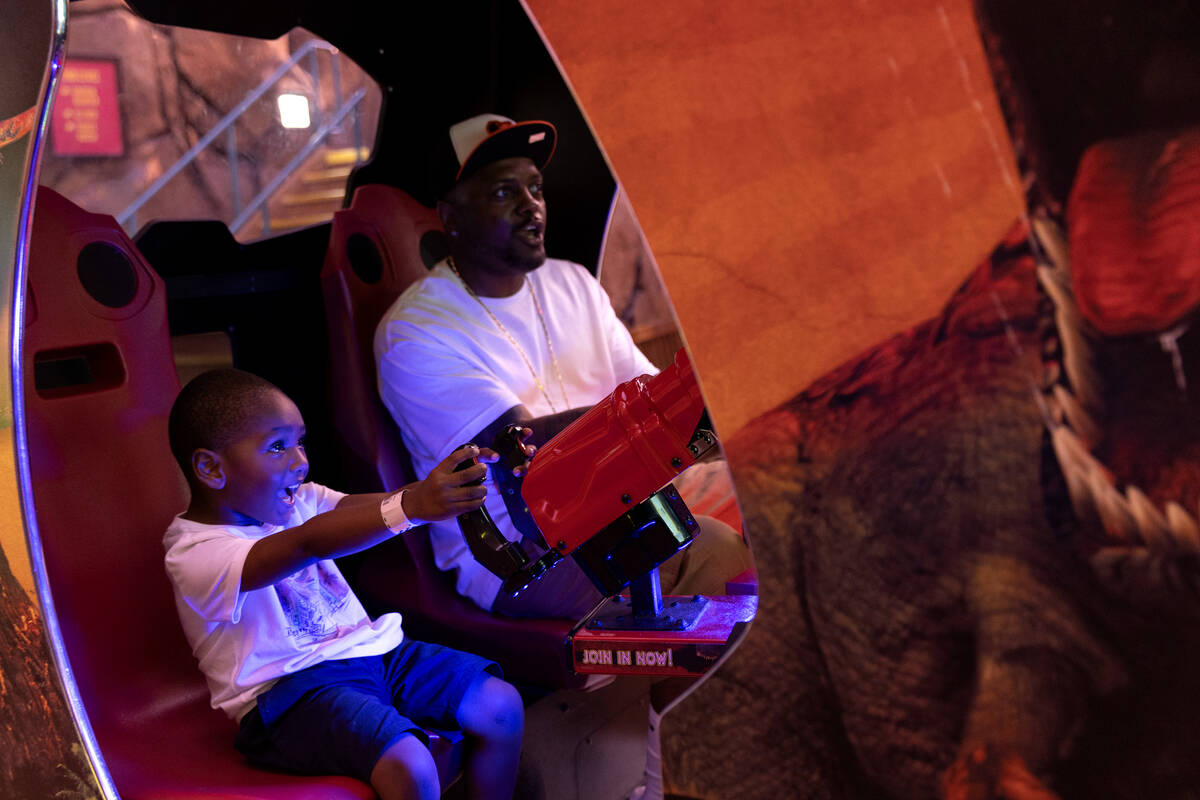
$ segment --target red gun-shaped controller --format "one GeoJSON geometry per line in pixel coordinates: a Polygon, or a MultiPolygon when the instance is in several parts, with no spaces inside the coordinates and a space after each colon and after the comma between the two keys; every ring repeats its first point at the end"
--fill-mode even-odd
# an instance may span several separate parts
{"type": "MultiPolygon", "coordinates": [[[[714,446],[717,440],[709,428],[704,403],[686,351],[679,350],[673,364],[656,376],[642,376],[626,382],[538,450],[521,482],[520,494],[548,549],[537,559],[529,557],[519,543],[508,541],[475,511],[459,520],[475,559],[504,580],[503,590],[514,595],[563,557],[571,555],[603,594],[611,595],[649,574],[654,577],[651,604],[660,603],[656,567],[692,541],[697,524],[670,482],[714,446]]],[[[498,436],[495,449],[503,455],[521,446],[511,429],[498,436]]]]}

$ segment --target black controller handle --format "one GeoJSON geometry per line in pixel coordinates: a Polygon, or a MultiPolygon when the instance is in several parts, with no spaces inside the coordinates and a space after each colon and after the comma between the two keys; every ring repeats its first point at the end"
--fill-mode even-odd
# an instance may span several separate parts
{"type": "Polygon", "coordinates": [[[508,425],[495,435],[492,446],[501,459],[491,468],[494,482],[505,503],[511,524],[522,535],[522,541],[535,544],[538,552],[548,550],[549,546],[533,518],[522,494],[524,475],[515,475],[514,470],[525,467],[528,460],[519,425],[508,425]]]}
{"type": "MultiPolygon", "coordinates": [[[[503,580],[502,590],[509,596],[516,594],[543,573],[547,567],[541,560],[534,562],[518,544],[507,540],[499,530],[485,507],[480,508],[458,515],[457,520],[464,539],[475,560],[503,580]]],[[[479,462],[474,456],[459,463],[454,471],[462,471],[479,462]]],[[[470,485],[482,483],[482,479],[470,485]]]]}

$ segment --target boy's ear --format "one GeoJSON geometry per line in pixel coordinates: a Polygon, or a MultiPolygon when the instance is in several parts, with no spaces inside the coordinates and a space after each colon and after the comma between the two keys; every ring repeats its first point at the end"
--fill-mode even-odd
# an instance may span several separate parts
{"type": "Polygon", "coordinates": [[[204,485],[213,490],[219,490],[225,487],[226,478],[220,456],[214,451],[202,448],[196,450],[192,456],[192,466],[197,479],[204,485]]]}

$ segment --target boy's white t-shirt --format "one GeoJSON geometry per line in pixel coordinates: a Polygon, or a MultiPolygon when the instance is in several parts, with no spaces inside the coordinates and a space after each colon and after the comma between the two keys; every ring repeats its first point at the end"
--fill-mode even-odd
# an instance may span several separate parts
{"type": "Polygon", "coordinates": [[[246,592],[240,591],[242,570],[247,553],[257,540],[302,523],[316,515],[333,509],[345,495],[312,482],[300,486],[288,526],[233,526],[205,524],[175,517],[164,536],[166,570],[171,580],[183,629],[208,683],[213,705],[237,721],[254,706],[255,699],[279,678],[324,661],[388,653],[403,641],[400,614],[386,613],[372,621],[332,560],[321,560],[269,586],[246,592]]]}

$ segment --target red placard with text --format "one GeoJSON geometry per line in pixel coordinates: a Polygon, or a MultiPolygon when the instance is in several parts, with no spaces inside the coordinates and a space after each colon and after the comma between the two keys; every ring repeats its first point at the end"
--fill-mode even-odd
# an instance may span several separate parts
{"type": "Polygon", "coordinates": [[[58,156],[121,156],[124,150],[118,94],[116,61],[107,60],[66,59],[51,117],[53,151],[58,156]]]}

